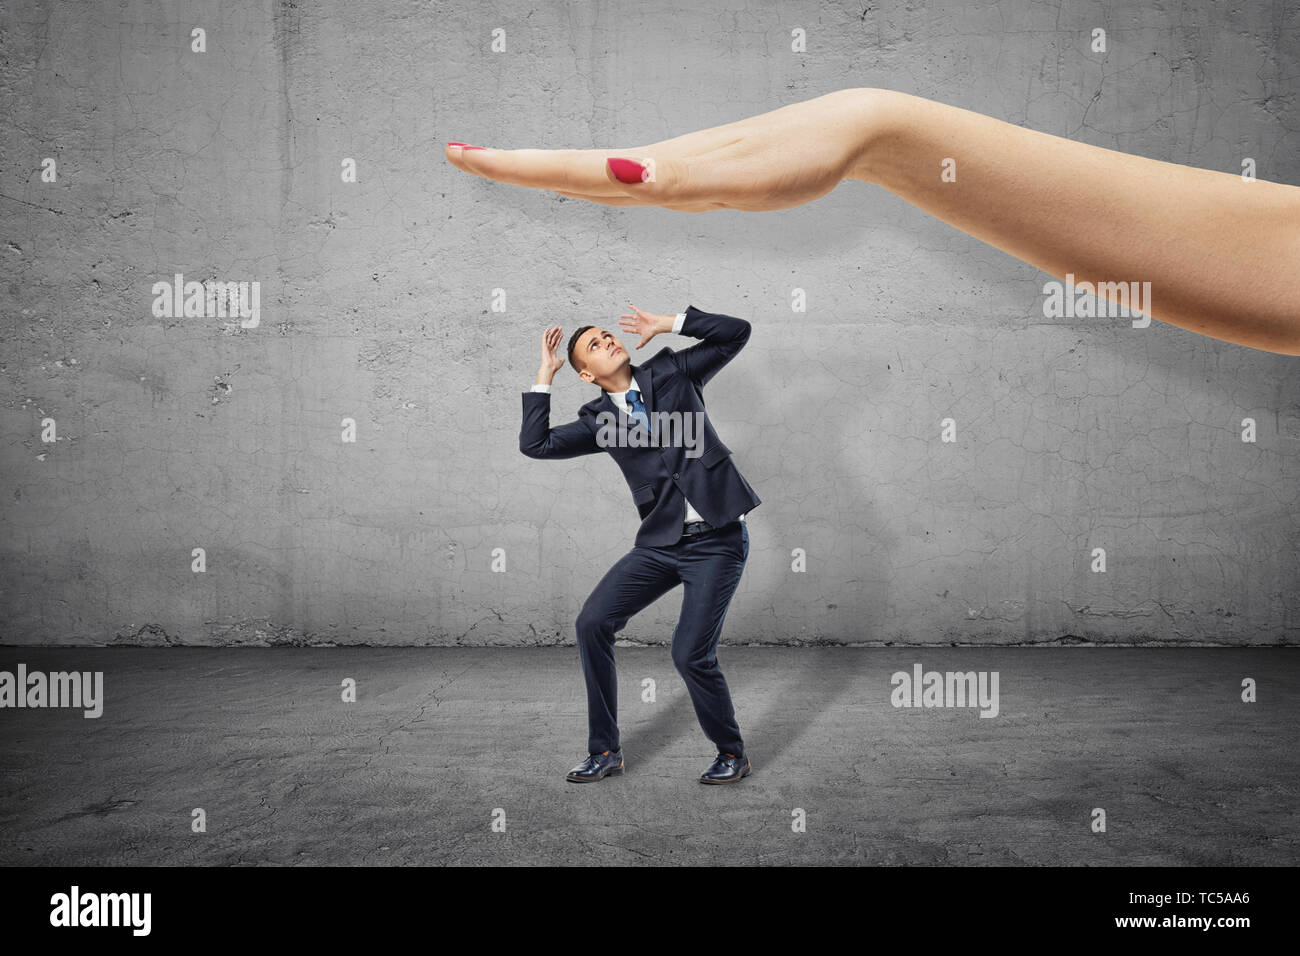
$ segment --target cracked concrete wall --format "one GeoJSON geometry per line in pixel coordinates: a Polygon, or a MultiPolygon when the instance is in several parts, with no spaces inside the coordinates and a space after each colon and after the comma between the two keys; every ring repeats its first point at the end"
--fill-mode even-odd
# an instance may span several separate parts
{"type": "MultiPolygon", "coordinates": [[[[529,644],[573,640],[572,622],[589,590],[631,543],[637,515],[612,459],[535,462],[517,452],[521,392],[532,383],[544,325],[614,324],[627,302],[666,313],[691,305],[751,320],[751,344],[706,390],[713,422],[765,503],[751,515],[752,554],[725,628],[723,642],[1048,642],[1295,643],[1300,626],[1298,363],[1164,326],[1042,317],[1042,274],[863,183],[848,183],[812,205],[778,213],[697,215],[599,206],[468,177],[443,161],[446,140],[510,147],[612,146],[651,142],[850,86],[892,87],[1106,147],[1234,173],[1251,156],[1261,178],[1300,184],[1300,9],[1288,4],[800,3],[399,4],[15,3],[0,10],[3,266],[1,641],[12,644],[147,643],[529,644]],[[153,315],[153,283],[185,278],[260,282],[260,322],[153,315]],[[958,442],[939,441],[940,420],[956,418],[958,442]],[[1258,421],[1258,442],[1239,439],[1245,417],[1258,421]],[[808,52],[790,52],[793,29],[807,31],[808,52]],[[807,291],[808,312],[791,312],[793,289],[807,291]],[[1090,51],[1095,27],[1107,30],[1107,52],[1090,51]],[[806,551],[807,572],[791,572],[792,550],[806,551]],[[1107,572],[1090,570],[1096,547],[1106,548],[1107,572]],[[205,29],[206,52],[191,50],[193,29],[205,29]],[[341,441],[344,419],[356,421],[356,442],[341,441]]],[[[622,638],[668,642],[681,590],[634,618],[622,638]]],[[[595,392],[565,371],[556,378],[553,421],[566,421],[595,392]]]]}

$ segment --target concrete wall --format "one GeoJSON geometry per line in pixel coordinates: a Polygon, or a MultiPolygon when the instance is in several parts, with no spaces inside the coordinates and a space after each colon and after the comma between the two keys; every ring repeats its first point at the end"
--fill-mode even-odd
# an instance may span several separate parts
{"type": "MultiPolygon", "coordinates": [[[[1295,643],[1300,634],[1300,363],[1155,324],[1042,317],[1042,274],[868,185],[850,182],[812,205],[778,213],[697,215],[597,206],[471,178],[443,161],[448,139],[504,147],[627,146],[712,126],[848,86],[894,87],[1086,142],[1234,173],[1251,156],[1261,178],[1300,184],[1300,8],[1288,3],[816,3],[263,4],[10,2],[0,10],[0,209],[4,346],[0,383],[0,641],[13,644],[148,643],[530,644],[569,641],[582,598],[631,543],[637,515],[612,459],[535,462],[517,452],[521,392],[532,382],[544,325],[614,324],[627,302],[664,313],[694,306],[751,320],[751,344],[708,388],[710,415],[764,504],[752,514],[750,564],[727,621],[724,642],[1053,642],[1295,643]],[[237,319],[154,316],[152,285],[174,276],[260,282],[260,325],[244,329],[237,319]],[[956,417],[958,442],[939,441],[939,420],[956,417]],[[1240,441],[1242,418],[1258,420],[1258,442],[1240,441]],[[789,52],[794,28],[807,30],[808,53],[789,52]],[[1107,29],[1107,53],[1090,51],[1092,28],[1107,29]],[[1089,570],[1095,547],[1106,548],[1107,573],[1089,570]],[[808,312],[791,312],[793,289],[807,290],[808,312]],[[193,28],[206,29],[206,53],[191,51],[193,28]],[[357,422],[356,443],[340,440],[343,418],[357,422]],[[807,572],[791,572],[794,548],[807,552],[807,572]],[[206,571],[192,571],[192,548],[206,549],[206,571]],[[495,28],[505,30],[507,52],[489,50],[495,28]],[[356,160],[357,182],[342,181],[344,159],[356,160]]],[[[634,619],[622,636],[651,643],[670,639],[680,590],[634,619]]],[[[596,393],[564,370],[553,391],[557,423],[596,393]]]]}

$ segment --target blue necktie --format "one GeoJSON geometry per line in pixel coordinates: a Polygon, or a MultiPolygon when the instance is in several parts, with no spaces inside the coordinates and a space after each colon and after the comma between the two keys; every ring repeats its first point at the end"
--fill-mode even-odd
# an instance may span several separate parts
{"type": "Polygon", "coordinates": [[[626,394],[626,398],[629,408],[629,415],[635,420],[648,430],[649,426],[648,416],[644,404],[641,402],[639,390],[635,389],[631,389],[626,394]]]}

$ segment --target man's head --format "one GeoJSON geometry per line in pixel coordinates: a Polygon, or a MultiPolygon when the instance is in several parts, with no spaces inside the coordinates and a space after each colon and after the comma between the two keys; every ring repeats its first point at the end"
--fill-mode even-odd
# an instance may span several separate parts
{"type": "Polygon", "coordinates": [[[569,361],[582,379],[587,382],[595,382],[601,379],[606,379],[623,366],[630,362],[629,355],[612,333],[594,326],[587,325],[577,329],[570,340],[568,348],[569,361]]]}

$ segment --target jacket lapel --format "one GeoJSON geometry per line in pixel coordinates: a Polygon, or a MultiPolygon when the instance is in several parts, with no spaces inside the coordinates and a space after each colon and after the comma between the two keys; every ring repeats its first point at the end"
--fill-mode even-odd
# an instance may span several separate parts
{"type": "Polygon", "coordinates": [[[615,415],[621,421],[626,417],[626,413],[617,405],[612,400],[609,393],[602,389],[601,397],[598,401],[598,412],[607,412],[615,415]]]}
{"type": "Polygon", "coordinates": [[[638,367],[633,366],[633,375],[641,395],[641,399],[648,413],[654,410],[652,371],[646,366],[638,367]]]}

